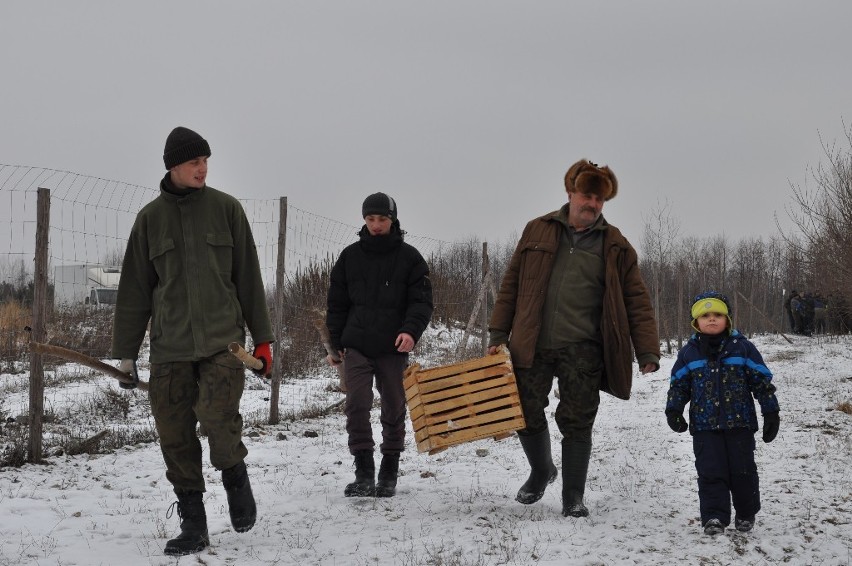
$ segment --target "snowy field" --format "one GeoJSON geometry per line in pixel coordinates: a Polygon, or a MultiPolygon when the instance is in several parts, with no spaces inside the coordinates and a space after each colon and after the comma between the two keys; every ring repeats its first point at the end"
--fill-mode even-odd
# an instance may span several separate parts
{"type": "MultiPolygon", "coordinates": [[[[658,373],[635,377],[634,394],[630,402],[604,396],[595,431],[586,497],[590,518],[562,518],[559,479],[536,505],[524,506],[513,500],[529,469],[516,437],[462,444],[433,456],[418,453],[410,441],[401,461],[397,496],[389,499],[344,498],[343,488],[353,477],[352,460],[347,450],[343,415],[335,413],[325,418],[254,427],[246,431],[249,471],[260,513],[255,529],[242,535],[231,530],[220,475],[205,461],[208,490],[205,497],[212,546],[200,553],[178,559],[161,554],[166,541],[178,532],[178,517],[165,517],[173,498],[157,444],[130,445],[111,454],[49,457],[49,464],[0,469],[0,565],[134,565],[138,564],[259,565],[496,565],[735,564],[852,565],[852,416],[835,408],[852,400],[852,339],[794,337],[792,346],[776,335],[754,339],[775,376],[782,418],[779,437],[771,444],[757,443],[763,507],[753,531],[744,535],[731,529],[714,538],[703,535],[698,518],[696,478],[689,435],[670,432],[663,414],[673,356],[666,356],[658,373]]],[[[558,433],[553,426],[554,456],[559,466],[558,433]]]]}

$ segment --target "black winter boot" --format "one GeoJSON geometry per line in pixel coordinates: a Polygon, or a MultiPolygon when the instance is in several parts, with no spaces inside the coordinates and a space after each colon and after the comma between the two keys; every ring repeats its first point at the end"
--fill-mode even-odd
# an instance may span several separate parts
{"type": "Polygon", "coordinates": [[[177,537],[168,541],[164,550],[164,555],[179,556],[198,552],[209,546],[209,538],[206,519],[206,514],[203,503],[203,494],[199,491],[187,491],[174,489],[179,501],[172,504],[167,514],[167,518],[171,517],[172,508],[177,504],[177,513],[181,520],[180,526],[181,532],[177,537]]]}
{"type": "Polygon", "coordinates": [[[369,497],[374,495],[375,489],[375,467],[372,450],[363,450],[354,452],[355,466],[355,481],[349,484],[345,488],[344,495],[347,497],[369,497]]]}
{"type": "Polygon", "coordinates": [[[400,454],[387,454],[383,455],[378,474],[378,481],[376,485],[375,492],[375,497],[394,497],[398,474],[400,454]]]}
{"type": "Polygon", "coordinates": [[[543,497],[546,487],[556,479],[558,471],[552,460],[551,446],[549,430],[545,430],[530,436],[518,435],[519,439],[531,468],[531,472],[529,477],[519,490],[515,499],[522,504],[531,504],[538,501],[543,497]]]}
{"type": "Polygon", "coordinates": [[[562,442],[563,488],[562,494],[563,506],[562,516],[585,517],[590,514],[583,502],[586,480],[591,450],[591,439],[569,439],[563,438],[562,442]]]}
{"type": "Polygon", "coordinates": [[[222,471],[222,481],[227,494],[230,518],[235,531],[240,533],[249,531],[255,525],[257,511],[245,463],[241,462],[230,468],[222,471]]]}

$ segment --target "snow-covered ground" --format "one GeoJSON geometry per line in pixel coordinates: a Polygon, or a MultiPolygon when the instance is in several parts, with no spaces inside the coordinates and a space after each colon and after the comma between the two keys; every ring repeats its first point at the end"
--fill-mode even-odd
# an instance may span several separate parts
{"type": "MultiPolygon", "coordinates": [[[[763,507],[754,530],[746,535],[730,529],[715,539],[702,534],[699,523],[696,478],[689,435],[671,433],[662,414],[673,357],[667,356],[659,373],[635,377],[634,396],[627,402],[604,396],[596,427],[586,500],[592,516],[581,519],[561,517],[560,480],[549,488],[542,501],[527,507],[515,502],[513,497],[529,471],[517,438],[479,441],[456,446],[433,456],[418,453],[411,442],[403,455],[397,496],[389,499],[344,498],[343,486],[353,478],[352,458],[348,455],[343,415],[336,413],[324,418],[253,427],[246,431],[250,474],[259,510],[259,520],[252,531],[237,535],[229,524],[226,499],[218,473],[205,461],[208,490],[205,497],[212,546],[198,554],[177,559],[163,556],[164,543],[178,532],[178,517],[165,517],[174,496],[165,477],[158,445],[129,446],[109,454],[51,457],[49,464],[0,469],[0,565],[270,564],[329,565],[434,565],[791,564],[852,565],[852,416],[834,408],[852,400],[852,340],[794,337],[792,346],[776,335],[754,339],[775,377],[783,420],[778,438],[771,444],[757,443],[763,507]]],[[[553,426],[554,454],[559,466],[558,433],[553,426]]]]}

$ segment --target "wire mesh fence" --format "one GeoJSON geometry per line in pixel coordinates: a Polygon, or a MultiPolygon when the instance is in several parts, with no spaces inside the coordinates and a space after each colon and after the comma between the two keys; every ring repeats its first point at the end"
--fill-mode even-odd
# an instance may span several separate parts
{"type": "MultiPolygon", "coordinates": [[[[40,189],[49,191],[49,212],[45,341],[109,363],[114,299],[126,242],[138,211],[159,194],[159,189],[112,181],[65,171],[0,164],[0,369],[0,416],[17,422],[27,420],[29,386],[31,325],[34,303],[33,259],[36,252],[37,194],[40,189]]],[[[272,320],[281,320],[275,349],[279,367],[278,395],[271,395],[270,383],[247,372],[242,411],[247,425],[266,422],[277,397],[276,412],[286,419],[321,410],[341,397],[334,372],[324,361],[325,353],[317,334],[316,323],[323,318],[329,274],[338,253],[356,240],[360,228],[300,209],[281,199],[240,199],[253,232],[272,320]]],[[[139,392],[121,397],[113,381],[84,367],[44,360],[44,441],[49,445],[87,437],[104,426],[154,430],[145,396],[139,392]]],[[[468,341],[471,337],[459,331],[459,321],[467,319],[480,291],[482,271],[479,242],[454,243],[406,233],[405,240],[417,248],[429,262],[436,282],[434,293],[436,319],[446,326],[437,341],[438,330],[427,332],[412,357],[428,358],[438,341],[442,361],[464,355],[464,350],[446,347],[447,339],[468,341]]],[[[140,370],[147,370],[147,336],[140,352],[140,370]]]]}

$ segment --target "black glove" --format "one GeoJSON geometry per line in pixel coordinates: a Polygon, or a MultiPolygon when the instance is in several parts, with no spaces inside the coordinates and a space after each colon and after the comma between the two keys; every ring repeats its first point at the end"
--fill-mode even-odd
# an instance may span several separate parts
{"type": "Polygon", "coordinates": [[[666,417],[668,425],[673,431],[678,433],[682,433],[688,430],[688,425],[682,414],[672,411],[666,413],[666,417]]]}
{"type": "Polygon", "coordinates": [[[770,443],[776,438],[780,425],[780,419],[778,411],[771,413],[767,413],[763,415],[764,420],[763,427],[763,434],[762,436],[765,443],[770,443]]]}
{"type": "Polygon", "coordinates": [[[119,387],[128,390],[136,389],[139,382],[138,372],[137,371],[136,360],[132,359],[122,359],[118,367],[119,370],[130,375],[131,380],[133,381],[128,383],[123,381],[119,381],[119,387]]]}

